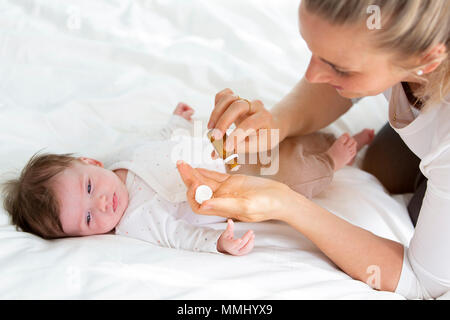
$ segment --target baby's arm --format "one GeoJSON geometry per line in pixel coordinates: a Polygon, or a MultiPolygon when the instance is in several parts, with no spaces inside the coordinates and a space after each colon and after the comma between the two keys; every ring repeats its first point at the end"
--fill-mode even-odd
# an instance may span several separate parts
{"type": "Polygon", "coordinates": [[[233,222],[229,220],[226,231],[205,227],[195,226],[181,219],[177,219],[168,213],[168,208],[157,195],[153,200],[147,202],[126,218],[119,228],[116,228],[116,233],[127,236],[143,240],[154,244],[166,247],[195,251],[218,253],[228,253],[234,255],[244,255],[252,250],[254,239],[252,231],[247,232],[241,239],[234,239],[233,234],[233,222]]]}
{"type": "Polygon", "coordinates": [[[177,220],[170,215],[166,215],[167,217],[165,229],[167,233],[166,238],[162,237],[161,241],[165,242],[168,247],[180,248],[186,250],[210,252],[217,253],[217,252],[235,255],[244,255],[248,253],[253,249],[254,243],[254,233],[250,229],[242,238],[234,239],[234,223],[230,218],[225,231],[204,227],[194,226],[183,220],[177,220]]]}
{"type": "Polygon", "coordinates": [[[170,139],[172,135],[176,129],[181,129],[185,130],[188,134],[193,135],[193,122],[191,117],[194,112],[192,108],[187,105],[183,103],[179,103],[175,109],[169,121],[165,127],[161,129],[160,133],[160,137],[164,139],[170,139]]]}

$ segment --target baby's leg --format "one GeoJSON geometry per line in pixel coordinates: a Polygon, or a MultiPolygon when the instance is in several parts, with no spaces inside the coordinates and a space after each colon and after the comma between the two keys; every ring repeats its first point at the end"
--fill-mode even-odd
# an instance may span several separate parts
{"type": "Polygon", "coordinates": [[[334,170],[336,171],[340,169],[348,164],[352,164],[355,158],[357,152],[367,145],[371,143],[374,137],[374,130],[365,129],[352,137],[351,137],[346,133],[339,137],[327,151],[327,154],[333,159],[334,163],[334,170]]]}
{"type": "Polygon", "coordinates": [[[375,133],[373,129],[365,129],[353,136],[357,143],[357,151],[359,151],[365,146],[370,144],[373,140],[375,136],[375,133]]]}
{"type": "Polygon", "coordinates": [[[261,176],[261,169],[270,166],[274,161],[278,161],[278,169],[276,173],[272,175],[263,176],[286,184],[296,191],[308,197],[312,197],[320,193],[332,180],[334,172],[353,161],[357,151],[372,141],[374,135],[372,130],[365,129],[351,138],[347,133],[343,135],[337,140],[334,135],[318,132],[305,136],[289,138],[280,143],[278,155],[275,155],[269,165],[263,165],[260,160],[255,164],[248,164],[245,162],[237,172],[227,172],[231,174],[236,173],[257,176],[261,176]]]}
{"type": "Polygon", "coordinates": [[[320,133],[313,134],[300,137],[294,137],[286,139],[279,145],[278,154],[273,152],[270,164],[263,165],[258,156],[258,163],[254,164],[243,164],[240,169],[236,173],[256,176],[260,176],[278,181],[284,183],[296,191],[310,198],[321,192],[331,181],[334,173],[334,162],[326,152],[335,139],[332,135],[320,133]],[[268,175],[261,175],[262,169],[267,168],[275,164],[279,165],[274,174],[268,175]]]}
{"type": "Polygon", "coordinates": [[[326,152],[330,157],[333,161],[334,165],[334,172],[342,168],[351,162],[355,158],[357,151],[357,144],[356,140],[352,137],[345,133],[336,140],[330,148],[326,152]]]}

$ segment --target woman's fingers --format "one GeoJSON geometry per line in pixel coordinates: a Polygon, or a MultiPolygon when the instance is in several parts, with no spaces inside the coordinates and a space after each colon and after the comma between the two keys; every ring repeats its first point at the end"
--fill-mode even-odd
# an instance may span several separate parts
{"type": "Polygon", "coordinates": [[[192,167],[183,161],[179,160],[178,160],[176,164],[177,168],[182,179],[185,185],[189,188],[190,188],[192,184],[198,180],[192,167]]]}
{"type": "MultiPolygon", "coordinates": [[[[192,187],[188,187],[188,189],[186,193],[187,200],[191,208],[195,213],[199,212],[201,206],[195,199],[195,194],[197,186],[190,186],[192,187]]],[[[208,215],[214,215],[207,212],[203,213],[201,214],[208,215]]]]}
{"type": "Polygon", "coordinates": [[[177,161],[177,167],[179,171],[181,177],[183,181],[188,188],[192,186],[197,186],[203,184],[208,185],[214,192],[219,187],[219,183],[215,180],[209,177],[215,176],[212,174],[208,173],[208,176],[204,176],[198,169],[193,168],[187,163],[183,161],[177,161]]]}
{"type": "Polygon", "coordinates": [[[224,147],[227,152],[230,152],[234,150],[239,150],[239,152],[251,150],[256,149],[254,150],[258,151],[258,147],[257,145],[252,148],[250,146],[246,146],[246,148],[242,150],[238,146],[245,141],[247,137],[256,137],[257,131],[261,125],[259,122],[260,117],[258,113],[257,113],[250,116],[241,122],[232,133],[228,136],[224,147]]]}
{"type": "MultiPolygon", "coordinates": [[[[215,123],[215,129],[219,130],[221,134],[222,139],[223,135],[227,130],[235,121],[235,120],[248,113],[250,109],[249,105],[245,100],[235,98],[235,100],[231,102],[225,110],[221,114],[219,119],[215,123]]],[[[216,140],[220,137],[215,136],[216,140]]]]}
{"type": "MultiPolygon", "coordinates": [[[[272,129],[272,116],[270,112],[264,108],[264,104],[259,100],[248,101],[240,98],[230,89],[224,89],[215,96],[215,106],[208,123],[208,129],[215,129],[214,136],[217,139],[221,139],[231,125],[235,122],[236,128],[230,135],[225,146],[225,150],[229,152],[236,150],[240,147],[245,153],[250,152],[257,152],[260,148],[257,143],[259,138],[257,136],[258,130],[263,128],[272,129]],[[254,146],[241,145],[243,142],[255,144],[254,146]],[[256,138],[250,141],[251,137],[256,138]]],[[[270,150],[270,146],[265,146],[262,151],[270,150]]],[[[211,158],[216,159],[216,153],[213,153],[211,158]]],[[[266,138],[261,141],[269,141],[266,138]]]]}
{"type": "MultiPolygon", "coordinates": [[[[248,137],[256,136],[260,134],[260,129],[272,129],[272,115],[269,111],[265,109],[263,103],[259,100],[255,100],[251,102],[251,106],[252,111],[250,115],[244,119],[237,125],[235,130],[229,135],[225,147],[225,151],[229,152],[237,148],[239,144],[243,142],[248,137]]],[[[259,150],[258,144],[254,146],[248,148],[254,152],[259,150]]]]}
{"type": "Polygon", "coordinates": [[[207,128],[211,129],[215,127],[218,120],[224,112],[232,102],[238,99],[238,95],[237,97],[231,90],[227,88],[218,93],[215,98],[215,106],[211,114],[208,124],[207,128]]]}
{"type": "MultiPolygon", "coordinates": [[[[204,184],[209,186],[212,190],[214,192],[219,188],[221,183],[227,179],[230,175],[218,172],[212,171],[205,169],[198,169],[192,168],[189,164],[182,161],[177,161],[177,168],[182,179],[187,188],[187,200],[193,211],[205,215],[215,215],[214,211],[213,211],[204,206],[214,198],[203,202],[201,206],[195,199],[195,194],[197,187],[204,184]]],[[[223,207],[219,205],[219,209],[223,207]]],[[[221,216],[227,217],[225,214],[221,216]]]]}
{"type": "Polygon", "coordinates": [[[221,99],[225,96],[230,95],[234,95],[234,92],[229,88],[225,88],[216,94],[215,99],[215,105],[217,105],[221,99]]]}

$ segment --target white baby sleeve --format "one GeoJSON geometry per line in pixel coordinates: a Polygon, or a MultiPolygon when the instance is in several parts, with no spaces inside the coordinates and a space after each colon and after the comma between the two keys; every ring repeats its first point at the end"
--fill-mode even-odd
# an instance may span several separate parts
{"type": "Polygon", "coordinates": [[[189,121],[182,117],[181,116],[172,114],[171,117],[165,127],[164,127],[160,130],[159,134],[162,139],[167,140],[171,138],[174,133],[176,133],[175,130],[179,129],[181,129],[177,132],[180,133],[184,132],[183,135],[193,135],[193,122],[189,121]]]}
{"type": "Polygon", "coordinates": [[[156,195],[153,199],[144,203],[129,214],[116,230],[116,234],[137,238],[158,245],[165,247],[195,251],[218,253],[217,248],[217,240],[224,231],[205,227],[194,226],[181,219],[177,219],[167,212],[172,209],[167,206],[174,206],[156,195]]]}

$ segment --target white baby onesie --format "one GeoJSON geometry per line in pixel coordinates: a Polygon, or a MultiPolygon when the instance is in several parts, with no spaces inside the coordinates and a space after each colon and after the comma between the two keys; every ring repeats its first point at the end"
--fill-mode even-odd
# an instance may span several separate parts
{"type": "Polygon", "coordinates": [[[193,213],[186,199],[186,188],[176,168],[176,159],[182,159],[194,166],[200,166],[204,168],[221,172],[225,172],[224,164],[220,159],[204,161],[192,161],[192,155],[198,152],[212,153],[213,147],[204,135],[193,136],[193,123],[177,115],[173,115],[167,126],[163,128],[156,139],[145,141],[138,145],[127,147],[110,157],[105,167],[110,170],[123,169],[128,169],[126,184],[129,195],[129,204],[121,219],[115,229],[115,234],[136,238],[161,246],[196,251],[217,253],[217,240],[224,230],[216,230],[205,225],[213,223],[226,222],[225,218],[214,216],[204,216],[193,213]],[[177,131],[181,128],[186,129],[177,131]]]}

